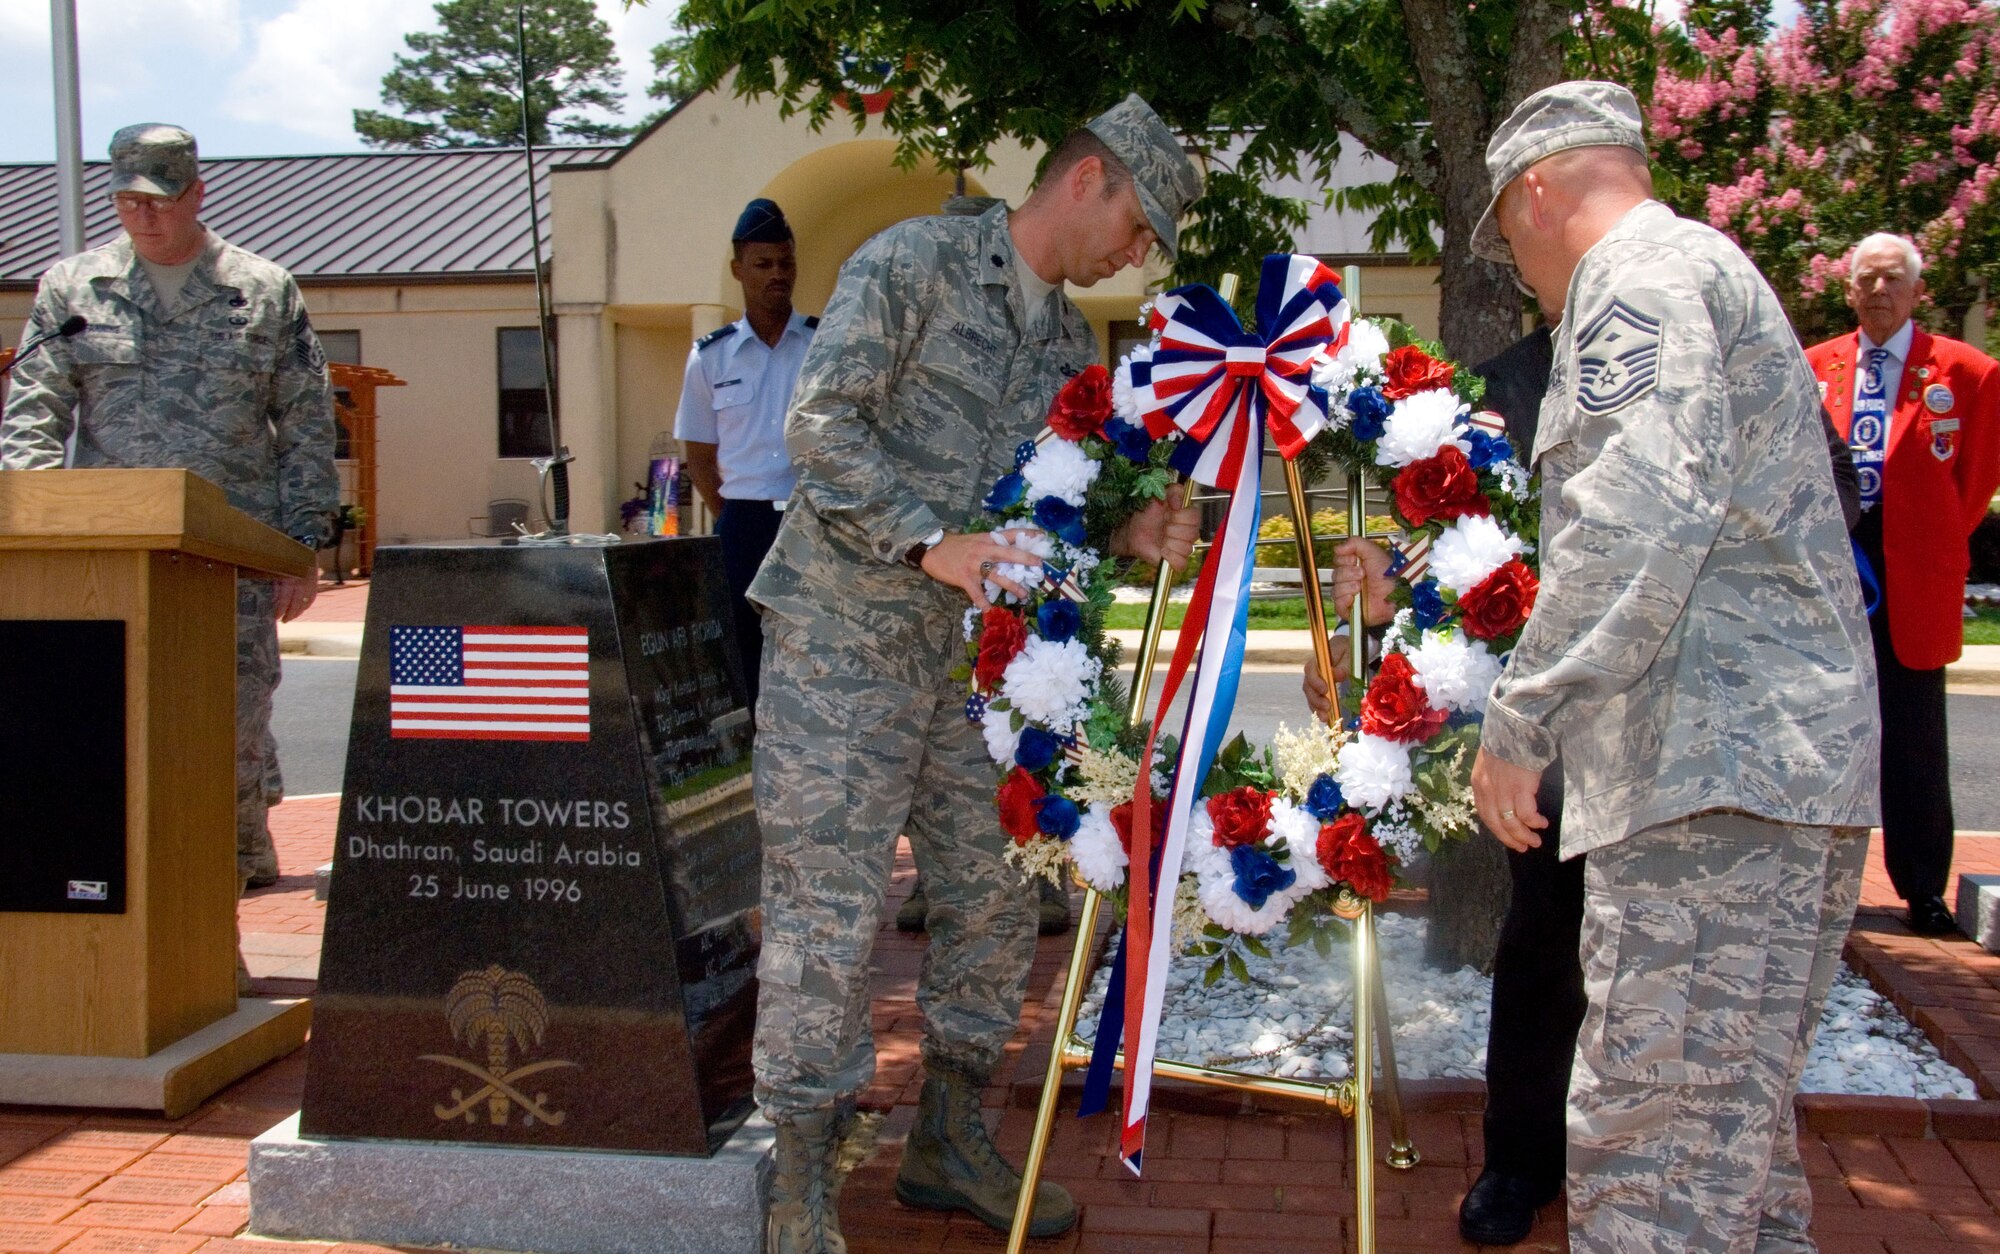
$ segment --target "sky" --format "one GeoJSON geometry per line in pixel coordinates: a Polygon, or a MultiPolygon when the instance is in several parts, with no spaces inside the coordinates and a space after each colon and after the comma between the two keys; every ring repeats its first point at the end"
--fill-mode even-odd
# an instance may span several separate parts
{"type": "MultiPolygon", "coordinates": [[[[104,158],[112,132],[134,122],[168,122],[193,131],[205,156],[281,155],[362,150],[350,118],[354,108],[381,108],[380,83],[410,31],[436,28],[433,0],[76,0],[83,150],[86,160],[104,158]]],[[[0,162],[53,161],[55,153],[49,0],[0,0],[0,147],[0,162]]],[[[644,95],[652,75],[649,50],[668,36],[677,0],[656,0],[628,12],[620,0],[600,0],[599,11],[610,26],[625,73],[625,121],[636,122],[658,107],[644,95]]]]}

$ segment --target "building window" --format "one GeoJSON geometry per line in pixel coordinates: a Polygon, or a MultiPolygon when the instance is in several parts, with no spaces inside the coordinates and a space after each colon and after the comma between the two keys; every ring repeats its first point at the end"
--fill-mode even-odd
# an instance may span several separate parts
{"type": "Polygon", "coordinates": [[[527,458],[548,456],[551,452],[550,422],[541,339],[536,327],[498,329],[499,429],[499,456],[503,458],[527,458]]]}
{"type": "MultiPolygon", "coordinates": [[[[316,332],[324,353],[329,363],[361,364],[361,333],[357,330],[325,330],[316,332]]],[[[337,408],[335,412],[336,442],[334,455],[337,460],[349,460],[353,457],[350,433],[337,408]]],[[[347,389],[335,387],[334,397],[338,405],[352,407],[352,398],[347,389]]]]}

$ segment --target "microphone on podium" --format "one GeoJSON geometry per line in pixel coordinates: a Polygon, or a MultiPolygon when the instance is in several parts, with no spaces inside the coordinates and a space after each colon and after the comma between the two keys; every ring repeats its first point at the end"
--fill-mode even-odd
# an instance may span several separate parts
{"type": "Polygon", "coordinates": [[[89,324],[85,317],[73,314],[62,322],[55,330],[30,339],[6,366],[0,369],[0,377],[3,377],[40,349],[51,339],[69,338],[87,329],[89,324]]]}

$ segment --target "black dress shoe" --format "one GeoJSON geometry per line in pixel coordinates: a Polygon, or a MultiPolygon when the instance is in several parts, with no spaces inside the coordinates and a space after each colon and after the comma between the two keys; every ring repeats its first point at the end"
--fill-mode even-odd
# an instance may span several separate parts
{"type": "Polygon", "coordinates": [[[1513,1245],[1524,1239],[1533,1228],[1538,1208],[1554,1200],[1560,1191],[1560,1185],[1539,1185],[1523,1179],[1485,1170],[1463,1200],[1459,1213],[1459,1229],[1464,1240],[1479,1245],[1513,1245]]]}
{"type": "Polygon", "coordinates": [[[1934,895],[1910,902],[1906,919],[1907,925],[1912,932],[1920,936],[1939,937],[1956,934],[1958,929],[1955,919],[1941,896],[1934,895]]]}

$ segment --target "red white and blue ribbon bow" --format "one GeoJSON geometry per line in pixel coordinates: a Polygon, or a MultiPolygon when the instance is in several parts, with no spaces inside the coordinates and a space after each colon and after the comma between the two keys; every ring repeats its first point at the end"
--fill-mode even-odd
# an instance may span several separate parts
{"type": "Polygon", "coordinates": [[[1272,255],[1264,261],[1257,305],[1259,333],[1245,331],[1227,303],[1205,285],[1179,288],[1158,299],[1151,316],[1157,342],[1149,360],[1135,359],[1130,366],[1133,397],[1152,436],[1183,435],[1174,463],[1197,481],[1230,493],[1230,504],[1199,577],[1162,690],[1142,761],[1149,764],[1169,707],[1200,646],[1150,892],[1146,870],[1155,863],[1150,769],[1142,770],[1134,798],[1128,926],[1113,989],[1100,1022],[1093,1070],[1108,1084],[1110,1052],[1118,1047],[1122,1019],[1126,1058],[1121,1157],[1137,1172],[1143,1148],[1146,1115],[1170,954],[1172,902],[1178,885],[1190,815],[1228,728],[1243,656],[1249,590],[1258,528],[1262,456],[1267,436],[1286,459],[1296,456],[1326,423],[1326,394],[1310,383],[1313,364],[1345,343],[1349,309],[1332,271],[1312,257],[1272,255]]]}

